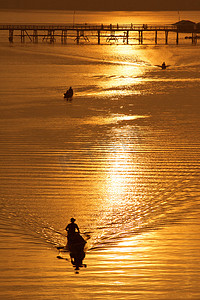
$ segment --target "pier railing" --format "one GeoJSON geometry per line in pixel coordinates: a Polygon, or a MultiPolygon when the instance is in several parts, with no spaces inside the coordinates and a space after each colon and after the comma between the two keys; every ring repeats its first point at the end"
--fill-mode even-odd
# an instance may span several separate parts
{"type": "Polygon", "coordinates": [[[64,30],[78,30],[76,29],[83,30],[87,30],[91,31],[96,30],[103,30],[105,31],[116,30],[125,31],[123,30],[135,31],[142,30],[149,31],[162,30],[160,31],[167,30],[175,31],[177,30],[177,26],[173,25],[161,25],[133,24],[96,24],[78,23],[74,24],[70,23],[64,24],[50,24],[47,23],[43,24],[0,24],[0,30],[11,30],[9,29],[16,30],[64,30]]]}

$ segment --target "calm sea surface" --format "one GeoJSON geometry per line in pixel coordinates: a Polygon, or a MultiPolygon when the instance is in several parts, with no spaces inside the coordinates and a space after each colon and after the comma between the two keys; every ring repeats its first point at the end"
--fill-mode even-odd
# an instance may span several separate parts
{"type": "MultiPolygon", "coordinates": [[[[91,45],[87,43],[79,45],[73,43],[65,45],[58,43],[21,44],[19,40],[10,46],[4,33],[0,35],[0,70],[1,148],[0,152],[1,200],[0,246],[1,252],[1,299],[72,299],[200,299],[199,279],[200,271],[199,257],[200,249],[199,193],[200,139],[200,42],[191,46],[191,40],[177,46],[173,43],[168,45],[91,45]],[[85,262],[88,268],[81,269],[80,274],[75,274],[70,262],[56,259],[56,246],[66,244],[65,227],[71,216],[75,217],[84,237],[88,239],[85,262]],[[63,99],[63,94],[69,86],[73,86],[75,95],[72,101],[68,102],[63,99]],[[156,67],[164,61],[170,66],[166,71],[156,67]]],[[[44,12],[16,12],[1,11],[1,23],[62,23],[75,21],[79,23],[127,23],[148,24],[153,23],[172,24],[180,18],[200,22],[200,12],[122,12],[118,13],[44,12]]]]}

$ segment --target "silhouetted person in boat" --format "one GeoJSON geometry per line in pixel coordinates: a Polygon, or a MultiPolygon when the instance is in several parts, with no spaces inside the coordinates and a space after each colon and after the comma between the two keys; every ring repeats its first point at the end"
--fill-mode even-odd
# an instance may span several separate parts
{"type": "Polygon", "coordinates": [[[171,65],[166,65],[164,61],[162,64],[163,65],[155,65],[158,67],[162,69],[163,70],[168,69],[166,68],[170,66],[171,65]]]}
{"type": "Polygon", "coordinates": [[[71,223],[70,223],[66,226],[67,236],[68,242],[72,241],[75,238],[76,232],[80,233],[78,225],[74,222],[77,221],[73,218],[71,218],[71,223]]]}
{"type": "Polygon", "coordinates": [[[67,100],[72,98],[73,96],[73,90],[71,86],[66,92],[64,95],[64,98],[68,99],[67,100]]]}
{"type": "Polygon", "coordinates": [[[167,66],[166,66],[165,62],[163,62],[161,67],[163,68],[161,69],[166,69],[167,66]]]}
{"type": "Polygon", "coordinates": [[[77,224],[75,223],[75,219],[73,218],[71,218],[71,223],[68,224],[66,228],[67,233],[67,237],[68,241],[67,246],[69,250],[72,264],[75,268],[76,272],[77,273],[80,267],[86,267],[86,265],[82,263],[85,257],[84,245],[85,247],[86,242],[82,237],[80,234],[79,228],[77,224]]]}

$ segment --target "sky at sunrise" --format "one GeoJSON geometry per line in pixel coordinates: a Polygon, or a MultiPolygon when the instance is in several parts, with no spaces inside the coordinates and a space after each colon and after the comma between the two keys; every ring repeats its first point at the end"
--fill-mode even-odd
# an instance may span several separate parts
{"type": "Polygon", "coordinates": [[[200,10],[200,0],[191,0],[193,1],[185,0],[145,0],[141,1],[129,0],[122,1],[116,0],[103,0],[99,1],[89,0],[75,0],[71,1],[67,0],[58,0],[54,1],[46,0],[0,0],[0,8],[7,9],[5,8],[14,9],[53,9],[76,10],[85,10],[108,11],[118,11],[116,10],[124,11],[151,10],[149,11],[158,10],[200,10]]]}

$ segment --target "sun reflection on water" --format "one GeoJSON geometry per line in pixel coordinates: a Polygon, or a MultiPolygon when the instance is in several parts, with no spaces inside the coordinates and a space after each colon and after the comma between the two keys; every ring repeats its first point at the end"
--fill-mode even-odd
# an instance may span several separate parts
{"type": "MultiPolygon", "coordinates": [[[[117,209],[117,207],[126,206],[128,200],[127,196],[130,191],[130,184],[133,186],[135,183],[135,179],[134,175],[135,171],[135,166],[133,156],[134,149],[133,148],[133,140],[131,137],[132,135],[130,126],[125,126],[122,128],[117,128],[113,129],[114,137],[110,145],[110,150],[107,155],[107,162],[108,168],[106,177],[107,189],[107,198],[110,206],[117,209]]],[[[136,116],[119,116],[119,120],[132,120],[136,119],[136,116]]]]}
{"type": "Polygon", "coordinates": [[[109,96],[113,96],[115,95],[119,96],[123,95],[140,94],[140,91],[133,88],[142,83],[146,70],[146,62],[142,58],[142,54],[140,55],[140,51],[134,49],[134,47],[126,45],[126,47],[123,45],[113,45],[110,49],[108,53],[105,54],[103,61],[105,65],[104,67],[104,71],[107,75],[105,79],[100,82],[99,83],[101,91],[97,91],[99,95],[109,96]],[[107,55],[109,58],[108,60],[107,55]]]}
{"type": "Polygon", "coordinates": [[[141,83],[143,79],[142,78],[143,73],[139,68],[138,66],[122,65],[118,66],[112,66],[110,69],[110,73],[114,75],[112,79],[113,80],[108,80],[104,82],[102,82],[102,90],[101,94],[104,94],[108,96],[117,95],[124,95],[137,94],[138,92],[139,91],[134,91],[133,87],[141,83]]]}
{"type": "Polygon", "coordinates": [[[140,182],[138,179],[138,170],[140,167],[140,162],[137,157],[137,152],[140,148],[139,141],[141,133],[140,132],[139,119],[144,119],[150,117],[143,115],[113,114],[106,117],[93,117],[89,120],[90,124],[106,126],[107,130],[106,144],[106,148],[104,148],[103,175],[101,183],[101,197],[102,213],[98,222],[98,229],[94,237],[94,244],[105,249],[109,245],[114,244],[121,240],[121,236],[127,236],[132,232],[132,228],[139,226],[140,218],[140,212],[138,206],[140,206],[142,199],[138,199],[138,190],[140,190],[140,182]]]}
{"type": "MultiPolygon", "coordinates": [[[[101,125],[112,124],[116,124],[125,121],[130,121],[144,118],[148,118],[150,116],[144,115],[132,115],[116,114],[112,114],[112,115],[104,117],[100,116],[94,116],[86,119],[83,123],[86,124],[101,125]]],[[[124,146],[120,143],[120,148],[122,145],[122,149],[125,145],[124,143],[124,146]]],[[[114,145],[117,147],[118,145],[119,144],[114,145]]],[[[127,136],[127,131],[125,135],[127,136]]]]}

